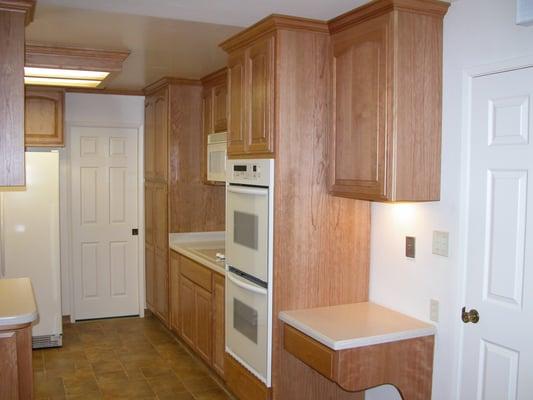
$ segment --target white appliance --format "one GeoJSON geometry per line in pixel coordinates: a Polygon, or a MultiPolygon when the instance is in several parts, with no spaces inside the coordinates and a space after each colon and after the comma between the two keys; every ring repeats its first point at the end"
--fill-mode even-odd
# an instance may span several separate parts
{"type": "Polygon", "coordinates": [[[271,386],[272,320],[273,237],[273,201],[274,179],[274,159],[258,159],[256,160],[228,160],[226,192],[226,266],[227,273],[226,286],[226,351],[269,387],[271,386]]]}
{"type": "Polygon", "coordinates": [[[30,277],[34,289],[39,316],[32,329],[33,348],[62,346],[62,325],[60,271],[59,196],[59,152],[26,152],[26,188],[14,191],[0,192],[0,270],[2,278],[30,277]]]}
{"type": "Polygon", "coordinates": [[[227,133],[214,133],[208,135],[207,154],[207,180],[215,182],[224,182],[226,179],[226,168],[227,146],[227,133]]]}

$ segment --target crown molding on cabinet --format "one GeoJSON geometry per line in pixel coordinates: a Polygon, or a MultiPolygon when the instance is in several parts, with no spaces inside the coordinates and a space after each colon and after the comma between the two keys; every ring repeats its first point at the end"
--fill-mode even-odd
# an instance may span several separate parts
{"type": "Polygon", "coordinates": [[[148,95],[152,94],[161,88],[168,85],[172,84],[176,84],[196,86],[201,86],[202,84],[201,80],[197,79],[178,78],[172,77],[163,77],[157,81],[145,87],[143,90],[144,95],[148,95]]]}
{"type": "Polygon", "coordinates": [[[27,25],[33,21],[36,0],[0,0],[0,10],[4,11],[8,11],[21,12],[25,13],[25,25],[27,25]]]}
{"type": "Polygon", "coordinates": [[[407,11],[420,14],[439,16],[441,17],[445,15],[450,4],[446,2],[437,0],[375,0],[328,21],[329,31],[333,34],[349,28],[354,25],[366,20],[382,15],[394,10],[407,11]]]}
{"type": "Polygon", "coordinates": [[[203,86],[213,86],[226,81],[227,77],[227,67],[224,67],[207,75],[201,78],[200,80],[203,86]]]}
{"type": "Polygon", "coordinates": [[[260,37],[279,29],[290,30],[303,30],[316,32],[325,34],[329,33],[327,22],[319,20],[282,15],[272,14],[246,29],[231,37],[219,45],[224,50],[229,53],[236,49],[243,47],[255,41],[260,37]]]}

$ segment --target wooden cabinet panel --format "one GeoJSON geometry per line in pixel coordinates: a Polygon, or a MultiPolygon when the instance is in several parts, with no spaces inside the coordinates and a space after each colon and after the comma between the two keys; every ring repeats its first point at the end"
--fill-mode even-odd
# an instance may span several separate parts
{"type": "Polygon", "coordinates": [[[168,193],[166,184],[162,183],[158,183],[154,185],[153,210],[154,240],[156,247],[161,251],[166,251],[168,248],[168,193]]]}
{"type": "Polygon", "coordinates": [[[196,336],[195,311],[195,285],[186,278],[180,275],[180,288],[179,292],[180,300],[179,308],[180,306],[181,328],[181,337],[191,348],[195,348],[196,336]]]}
{"type": "Polygon", "coordinates": [[[229,55],[228,64],[228,105],[229,109],[228,120],[228,157],[235,155],[240,155],[245,154],[245,129],[244,125],[245,113],[244,106],[245,108],[245,59],[244,52],[229,55]]]}
{"type": "Polygon", "coordinates": [[[225,277],[214,272],[213,274],[213,341],[213,348],[212,365],[216,372],[222,377],[224,377],[225,336],[225,277]]]}
{"type": "Polygon", "coordinates": [[[145,242],[153,246],[155,244],[155,238],[154,215],[154,186],[150,183],[146,183],[145,186],[145,242]]]}
{"type": "Polygon", "coordinates": [[[8,331],[4,332],[0,330],[0,353],[3,357],[0,357],[0,369],[2,372],[0,375],[0,398],[11,400],[19,399],[18,390],[18,382],[19,380],[17,364],[17,356],[16,333],[8,331]]]}
{"type": "Polygon", "coordinates": [[[25,146],[64,146],[63,127],[64,90],[60,89],[26,87],[25,96],[25,146]]]}
{"type": "Polygon", "coordinates": [[[155,167],[154,163],[155,157],[155,124],[154,101],[153,97],[147,96],[145,102],[145,118],[144,141],[144,174],[145,178],[150,179],[155,176],[155,167]]]}
{"type": "Polygon", "coordinates": [[[198,353],[207,363],[211,363],[212,356],[211,352],[212,346],[212,304],[211,293],[198,286],[195,286],[195,310],[196,332],[196,340],[195,347],[198,353]]]}
{"type": "Polygon", "coordinates": [[[212,103],[213,111],[213,132],[223,132],[227,130],[227,96],[228,96],[226,83],[223,83],[214,87],[212,90],[212,95],[213,99],[212,103]]]}
{"type": "Polygon", "coordinates": [[[146,301],[149,309],[154,313],[156,304],[155,299],[155,273],[156,275],[155,266],[155,250],[153,245],[146,243],[145,246],[145,273],[146,295],[146,301]]]}
{"type": "Polygon", "coordinates": [[[360,195],[376,199],[385,198],[387,194],[386,181],[386,151],[387,85],[388,72],[387,67],[390,63],[387,52],[388,31],[391,19],[387,16],[380,19],[367,22],[342,33],[334,45],[334,87],[335,109],[335,128],[334,149],[332,162],[333,176],[332,190],[354,190],[360,195]]]}
{"type": "Polygon", "coordinates": [[[24,67],[25,17],[25,11],[30,8],[30,2],[23,6],[18,2],[14,2],[11,10],[6,4],[0,12],[0,69],[1,73],[0,92],[0,186],[23,186],[25,182],[24,114],[24,85],[23,81],[24,67]]]}
{"type": "Polygon", "coordinates": [[[245,128],[247,136],[247,153],[253,154],[262,153],[273,153],[273,148],[274,84],[274,65],[275,37],[271,36],[252,45],[247,52],[246,65],[246,89],[247,97],[245,111],[247,114],[245,118],[245,128]]]}
{"type": "Polygon", "coordinates": [[[168,167],[167,163],[168,157],[168,120],[169,116],[168,107],[168,88],[163,88],[154,95],[154,150],[154,178],[165,181],[167,180],[168,172],[168,167]]]}
{"type": "Polygon", "coordinates": [[[177,333],[179,333],[180,321],[180,313],[179,304],[180,300],[179,295],[179,287],[180,265],[179,259],[180,257],[176,252],[172,251],[170,253],[170,325],[171,329],[177,333]]]}
{"type": "Polygon", "coordinates": [[[155,290],[156,308],[156,312],[163,321],[168,324],[169,316],[168,307],[169,309],[169,295],[168,286],[169,282],[168,263],[168,251],[161,251],[156,248],[155,253],[155,290]]]}
{"type": "Polygon", "coordinates": [[[33,382],[32,359],[32,347],[31,324],[23,325],[4,326],[0,332],[0,399],[6,400],[33,399],[33,382]]]}

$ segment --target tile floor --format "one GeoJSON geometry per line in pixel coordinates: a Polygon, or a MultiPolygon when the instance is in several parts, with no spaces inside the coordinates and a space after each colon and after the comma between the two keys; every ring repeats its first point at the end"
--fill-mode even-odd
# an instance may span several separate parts
{"type": "Polygon", "coordinates": [[[156,318],[127,318],[92,321],[64,325],[63,348],[37,350],[33,350],[34,390],[36,400],[77,399],[127,399],[228,400],[232,399],[213,378],[208,369],[185,350],[156,318]]]}

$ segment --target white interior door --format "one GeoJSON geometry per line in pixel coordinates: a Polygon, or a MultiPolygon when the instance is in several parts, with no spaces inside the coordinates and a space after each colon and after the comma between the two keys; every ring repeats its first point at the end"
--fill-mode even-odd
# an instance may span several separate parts
{"type": "Polygon", "coordinates": [[[133,235],[132,229],[138,228],[138,129],[129,128],[78,127],[72,126],[71,131],[71,165],[73,258],[75,319],[85,319],[139,314],[138,255],[138,236],[133,235]]]}
{"type": "Polygon", "coordinates": [[[480,319],[477,324],[468,323],[463,326],[463,339],[461,400],[533,400],[533,244],[533,182],[528,182],[533,175],[533,67],[472,78],[471,115],[470,192],[467,255],[466,308],[478,310],[480,319]]]}

